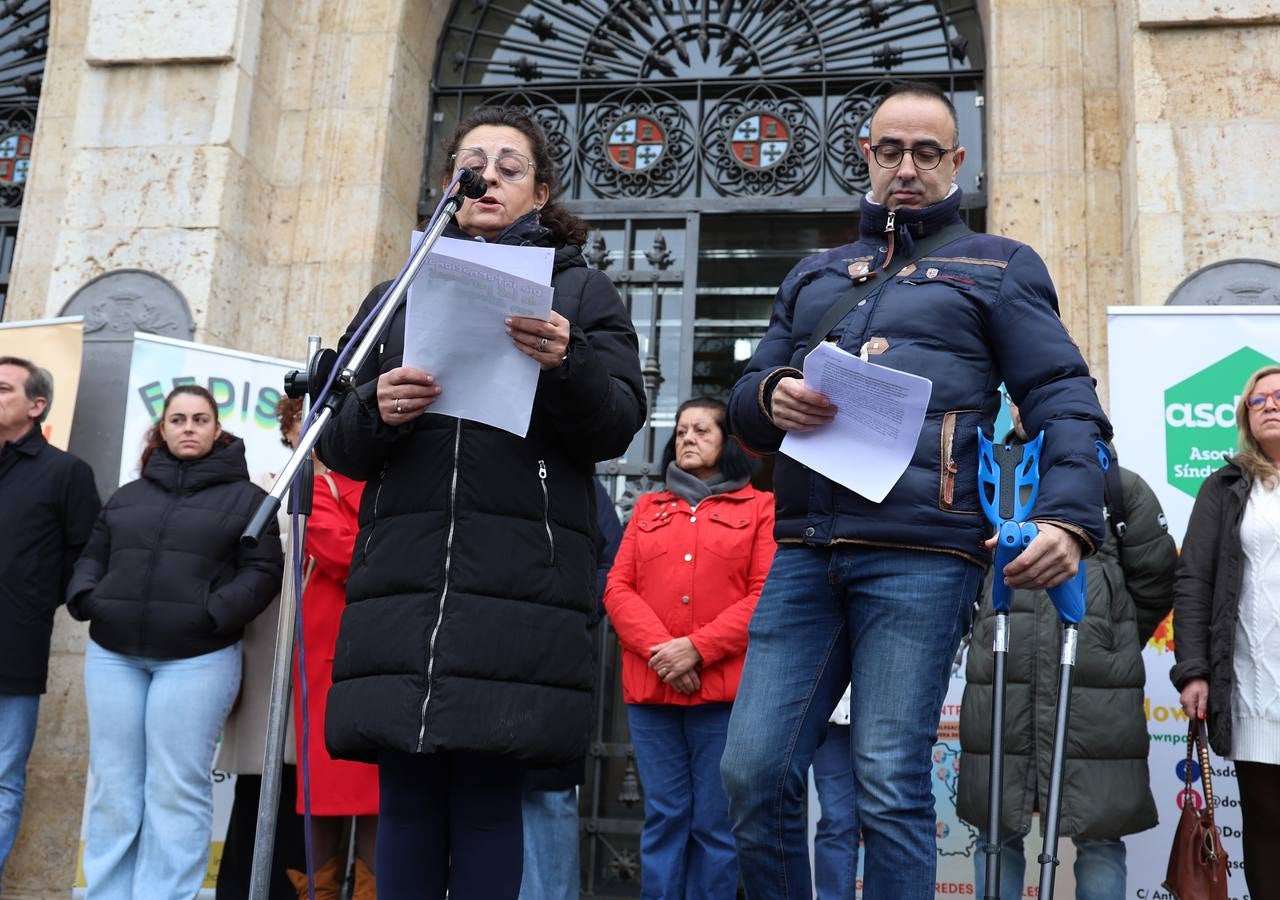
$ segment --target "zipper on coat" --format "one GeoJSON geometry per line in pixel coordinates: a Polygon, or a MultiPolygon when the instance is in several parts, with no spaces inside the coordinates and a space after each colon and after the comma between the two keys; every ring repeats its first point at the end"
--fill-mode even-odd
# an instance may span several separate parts
{"type": "Polygon", "coordinates": [[[949,415],[944,415],[942,426],[942,437],[941,458],[944,468],[941,497],[944,508],[950,508],[953,504],[955,478],[958,468],[953,456],[956,417],[949,415]]]}
{"type": "Polygon", "coordinates": [[[376,528],[378,507],[381,493],[388,467],[385,463],[379,471],[378,480],[378,484],[375,496],[370,526],[363,550],[365,559],[367,560],[370,544],[376,528]]]}
{"type": "Polygon", "coordinates": [[[434,663],[436,643],[441,626],[449,590],[453,540],[456,521],[456,498],[458,478],[460,441],[462,424],[460,418],[455,424],[455,438],[449,500],[449,522],[446,540],[443,584],[439,601],[437,618],[430,637],[426,669],[427,687],[420,713],[420,725],[416,748],[416,752],[422,752],[425,739],[426,717],[433,684],[434,663]]]}
{"type": "Polygon", "coordinates": [[[554,565],[555,555],[554,539],[549,518],[549,494],[546,481],[547,477],[547,468],[544,460],[538,460],[538,471],[544,502],[544,525],[548,539],[550,564],[554,565]]]}
{"type": "Polygon", "coordinates": [[[895,254],[896,210],[889,210],[884,231],[885,238],[886,242],[885,247],[885,257],[880,269],[882,270],[887,269],[895,254]]]}

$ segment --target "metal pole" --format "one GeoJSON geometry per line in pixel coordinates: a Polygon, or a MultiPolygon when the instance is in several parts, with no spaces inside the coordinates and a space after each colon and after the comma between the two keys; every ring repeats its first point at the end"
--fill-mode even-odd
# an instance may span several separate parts
{"type": "MultiPolygon", "coordinates": [[[[287,730],[287,717],[290,713],[288,700],[292,670],[294,625],[298,585],[294,584],[295,560],[304,553],[306,518],[303,514],[299,526],[300,540],[291,546],[280,598],[263,766],[249,890],[249,896],[255,900],[266,900],[270,891],[271,871],[281,782],[284,746],[287,730]]],[[[311,335],[308,339],[307,361],[313,360],[320,350],[321,338],[311,335]]],[[[290,485],[282,474],[276,485],[290,485]]],[[[291,503],[292,513],[302,514],[296,503],[291,503]]],[[[310,455],[304,458],[310,471],[310,455]]],[[[304,418],[308,400],[304,400],[304,418]]],[[[312,486],[307,482],[304,492],[312,486]]]]}
{"type": "Polygon", "coordinates": [[[1057,866],[1057,845],[1059,834],[1059,818],[1064,770],[1066,737],[1069,720],[1069,703],[1073,672],[1077,657],[1078,627],[1075,623],[1065,623],[1062,640],[1059,690],[1057,701],[1055,730],[1045,824],[1044,848],[1039,858],[1041,869],[1039,896],[1043,900],[1052,900],[1057,866]]]}
{"type": "MultiPolygon", "coordinates": [[[[356,374],[375,349],[413,281],[424,264],[433,246],[462,203],[463,194],[455,194],[446,200],[437,219],[412,253],[406,265],[388,290],[378,314],[366,330],[362,339],[338,375],[333,394],[316,415],[310,426],[301,436],[299,444],[241,536],[241,543],[253,547],[270,519],[278,510],[283,496],[303,463],[310,460],[314,448],[333,415],[338,400],[355,387],[356,374]]],[[[479,181],[480,197],[485,186],[479,181]]]]}
{"type": "MultiPolygon", "coordinates": [[[[997,612],[995,619],[993,698],[991,729],[991,757],[989,779],[987,840],[984,849],[986,854],[985,867],[986,882],[984,900],[1000,900],[1000,883],[1001,851],[1000,828],[1002,806],[1003,752],[1003,738],[1007,675],[1006,668],[1009,637],[1008,612],[997,612]]],[[[1002,577],[998,571],[995,577],[1002,577]]]]}

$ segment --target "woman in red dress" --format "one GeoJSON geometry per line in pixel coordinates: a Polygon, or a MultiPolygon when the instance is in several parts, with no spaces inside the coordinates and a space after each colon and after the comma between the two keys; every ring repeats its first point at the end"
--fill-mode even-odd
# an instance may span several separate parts
{"type": "MultiPolygon", "coordinates": [[[[332,681],[334,650],[345,600],[346,581],[358,528],[357,517],[364,484],[327,469],[316,459],[312,512],[306,527],[303,600],[303,627],[308,723],[305,757],[309,765],[316,900],[339,900],[346,854],[339,848],[344,818],[356,817],[356,850],[354,900],[375,900],[375,843],[379,794],[377,766],[332,759],[323,741],[327,697],[332,681]]],[[[295,656],[294,707],[298,763],[298,814],[303,814],[303,766],[304,752],[300,680],[295,656]]],[[[285,399],[279,404],[278,415],[290,446],[297,446],[301,424],[301,402],[285,399]]],[[[305,872],[289,871],[300,898],[308,897],[305,872]]]]}

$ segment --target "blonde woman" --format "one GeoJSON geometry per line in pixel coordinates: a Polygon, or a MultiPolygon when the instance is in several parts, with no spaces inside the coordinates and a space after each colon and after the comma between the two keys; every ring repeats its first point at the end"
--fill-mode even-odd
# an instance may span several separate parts
{"type": "Polygon", "coordinates": [[[1204,482],[1196,499],[1178,565],[1174,604],[1177,661],[1170,674],[1186,714],[1207,720],[1212,749],[1235,762],[1241,802],[1245,876],[1251,897],[1280,897],[1280,871],[1273,862],[1280,854],[1280,366],[1267,366],[1254,373],[1245,384],[1236,412],[1240,452],[1204,482]]]}

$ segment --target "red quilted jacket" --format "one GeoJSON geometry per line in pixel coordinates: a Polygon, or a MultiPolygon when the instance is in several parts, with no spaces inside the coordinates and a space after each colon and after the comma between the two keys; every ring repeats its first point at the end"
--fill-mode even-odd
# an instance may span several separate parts
{"type": "Polygon", "coordinates": [[[747,486],[736,491],[707,497],[693,511],[688,502],[669,491],[641,495],[627,526],[608,581],[604,602],[623,649],[623,694],[625,703],[687,705],[734,700],[748,643],[748,624],[775,553],[773,495],[747,486]],[[650,647],[674,638],[688,636],[703,658],[700,692],[687,696],[667,686],[648,665],[650,647]]]}

